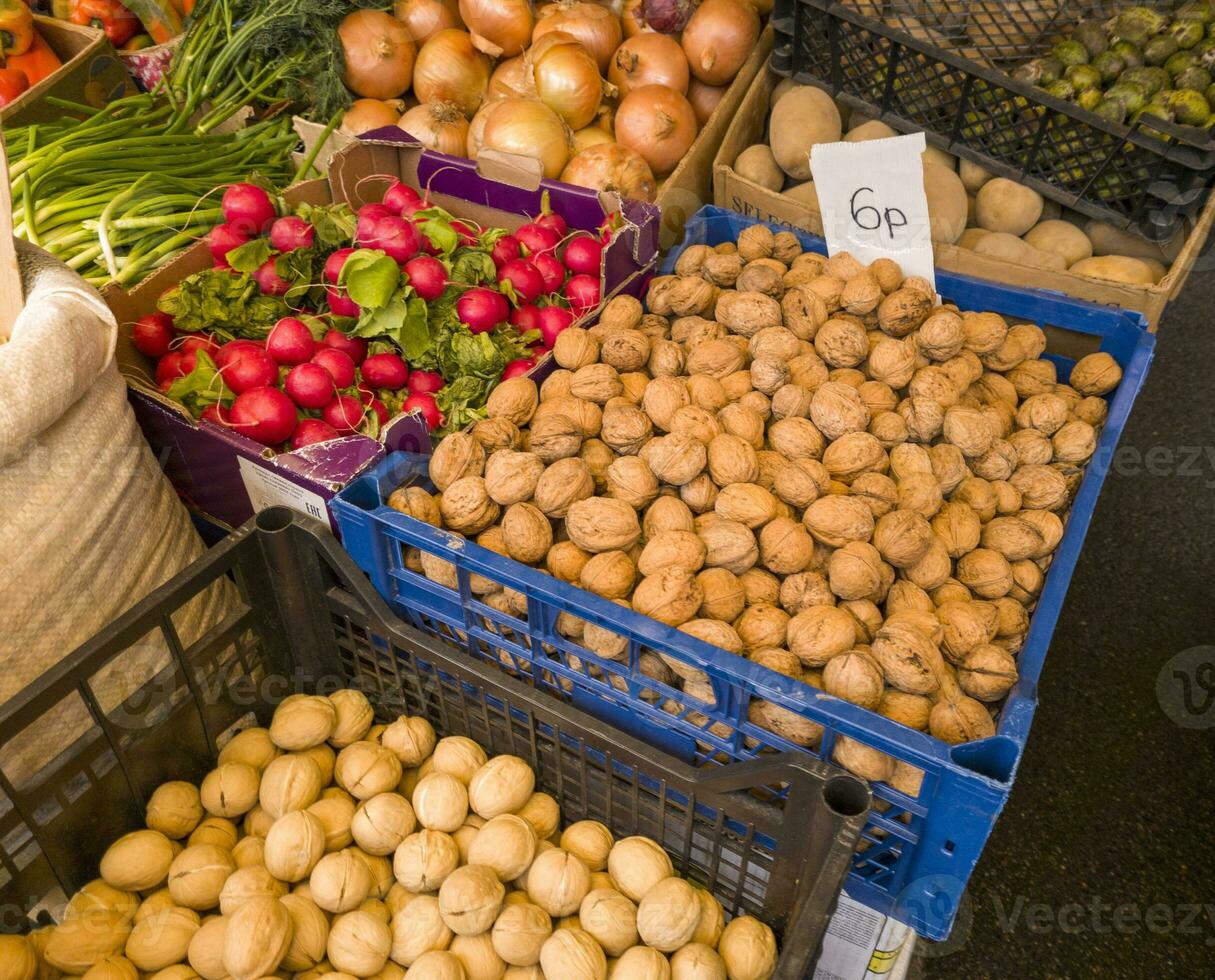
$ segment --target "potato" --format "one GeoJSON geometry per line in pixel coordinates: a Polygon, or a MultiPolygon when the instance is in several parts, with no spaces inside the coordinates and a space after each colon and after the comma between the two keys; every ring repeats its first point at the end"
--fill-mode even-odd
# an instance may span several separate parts
{"type": "Polygon", "coordinates": [[[1158,284],[1168,273],[1168,269],[1163,263],[1154,259],[1143,258],[1141,259],[1151,270],[1155,280],[1158,284]]]}
{"type": "Polygon", "coordinates": [[[776,163],[792,178],[799,180],[810,180],[809,152],[811,148],[819,143],[840,141],[842,131],[840,113],[830,96],[821,90],[810,86],[797,86],[783,95],[773,108],[770,121],[770,143],[776,163]]]}
{"type": "Polygon", "coordinates": [[[993,174],[977,164],[965,159],[960,159],[958,165],[958,174],[969,194],[976,194],[988,182],[994,178],[993,174]]]}
{"type": "Polygon", "coordinates": [[[1151,267],[1142,260],[1126,256],[1105,255],[1084,259],[1071,266],[1069,270],[1074,274],[1134,285],[1152,285],[1156,281],[1151,267]]]}
{"type": "Polygon", "coordinates": [[[1155,259],[1169,266],[1176,259],[1183,246],[1185,238],[1184,231],[1179,229],[1167,242],[1155,243],[1092,218],[1083,227],[1092,242],[1094,256],[1113,255],[1144,259],[1155,259]]]}
{"type": "Polygon", "coordinates": [[[1035,191],[1005,178],[994,178],[983,185],[976,195],[976,215],[978,225],[990,231],[1007,233],[1018,236],[1024,235],[1040,220],[1043,208],[1043,198],[1035,191]]]}
{"type": "Polygon", "coordinates": [[[755,144],[745,149],[736,159],[734,169],[743,178],[773,191],[780,191],[784,182],[784,173],[777,164],[770,147],[764,144],[755,144]]]}
{"type": "Polygon", "coordinates": [[[792,89],[797,87],[797,83],[792,78],[782,78],[773,88],[769,98],[769,113],[783,95],[792,89]]]}
{"type": "Polygon", "coordinates": [[[958,165],[958,158],[935,146],[929,144],[926,149],[922,154],[922,158],[925,163],[932,163],[936,165],[944,167],[949,170],[956,173],[958,165]]]}
{"type": "Polygon", "coordinates": [[[879,139],[895,137],[899,134],[888,125],[878,120],[870,120],[853,127],[844,137],[844,142],[861,142],[879,139]]]}
{"type": "Polygon", "coordinates": [[[926,161],[923,167],[923,181],[929,209],[932,241],[951,243],[957,242],[965,232],[967,220],[967,197],[965,188],[960,179],[953,171],[937,163],[926,161]]]}
{"type": "Polygon", "coordinates": [[[1059,219],[1041,221],[1025,234],[1023,240],[1035,248],[1062,257],[1068,267],[1092,256],[1093,252],[1092,243],[1084,232],[1070,223],[1059,219]]]}
{"type": "Polygon", "coordinates": [[[956,244],[960,247],[973,250],[981,240],[992,233],[984,229],[972,227],[966,230],[956,244]]]}
{"type": "Polygon", "coordinates": [[[820,207],[814,182],[808,181],[791,187],[782,192],[784,196],[804,205],[817,214],[821,214],[820,207]]]}
{"type": "Polygon", "coordinates": [[[1018,264],[1063,271],[1067,267],[1059,256],[1040,251],[1014,235],[998,232],[991,232],[982,238],[974,247],[974,252],[1018,264]]]}

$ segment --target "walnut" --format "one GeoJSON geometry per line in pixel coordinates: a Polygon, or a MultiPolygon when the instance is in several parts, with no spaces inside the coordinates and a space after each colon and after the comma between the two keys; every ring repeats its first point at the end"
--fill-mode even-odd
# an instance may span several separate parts
{"type": "Polygon", "coordinates": [[[871,646],[871,654],[881,667],[887,683],[896,690],[907,694],[933,695],[939,687],[937,670],[940,660],[940,652],[930,638],[918,630],[902,624],[887,623],[878,631],[871,646]]]}
{"type": "Polygon", "coordinates": [[[1055,459],[1067,463],[1086,463],[1096,450],[1097,436],[1093,426],[1085,421],[1075,420],[1066,423],[1055,432],[1050,441],[1055,459]]]}
{"type": "Polygon", "coordinates": [[[792,383],[808,389],[812,392],[829,379],[830,372],[827,366],[810,347],[809,351],[801,354],[789,361],[790,379],[792,383]]]}
{"type": "Polygon", "coordinates": [[[552,545],[552,529],[548,518],[534,504],[516,503],[507,507],[502,517],[502,541],[510,558],[532,565],[545,557],[552,545]]]}
{"type": "Polygon", "coordinates": [[[666,568],[679,568],[694,574],[703,567],[706,554],[706,546],[699,536],[690,530],[671,530],[658,533],[647,542],[637,562],[638,569],[644,577],[653,575],[666,568]]]}
{"type": "Polygon", "coordinates": [[[964,349],[960,354],[941,363],[940,367],[954,382],[961,389],[968,387],[978,381],[983,376],[984,370],[982,363],[976,354],[964,349]]]}
{"type": "Polygon", "coordinates": [[[632,559],[623,551],[614,550],[592,555],[582,567],[578,577],[581,587],[609,599],[627,598],[632,593],[636,577],[637,569],[632,559]]]}
{"type": "Polygon", "coordinates": [[[386,504],[391,508],[423,522],[436,526],[440,526],[441,518],[436,498],[420,487],[400,487],[389,496],[386,504]]]}
{"type": "Polygon", "coordinates": [[[1087,423],[1095,428],[1103,426],[1108,416],[1108,404],[1105,399],[1094,396],[1089,396],[1082,399],[1073,410],[1073,414],[1076,419],[1087,423]]]}
{"type": "Polygon", "coordinates": [[[747,607],[734,623],[734,627],[743,645],[748,651],[767,648],[784,648],[790,616],[782,609],[771,603],[755,603],[747,607]]]}
{"type": "Polygon", "coordinates": [[[678,409],[690,403],[687,387],[682,378],[672,377],[662,377],[654,380],[647,386],[642,402],[642,407],[653,423],[655,427],[665,432],[669,430],[671,420],[678,409]]]}
{"type": "Polygon", "coordinates": [[[893,412],[897,406],[899,399],[897,393],[884,382],[872,380],[865,380],[857,388],[857,392],[872,417],[884,412],[893,412]]]}
{"type": "Polygon", "coordinates": [[[766,524],[760,532],[758,540],[761,564],[776,575],[790,575],[804,571],[814,559],[815,549],[813,540],[803,525],[791,518],[777,517],[766,524]]]}
{"type": "Polygon", "coordinates": [[[802,246],[796,235],[788,230],[775,233],[773,240],[772,257],[789,266],[802,255],[802,246]]]}
{"type": "Polygon", "coordinates": [[[1010,331],[1003,344],[995,351],[980,355],[980,360],[987,369],[1000,372],[1008,372],[1027,360],[1029,353],[1023,336],[1014,332],[1015,328],[1010,331]]]}
{"type": "Polygon", "coordinates": [[[792,417],[808,418],[812,402],[813,392],[809,389],[796,384],[786,383],[779,388],[771,395],[771,407],[772,417],[777,420],[792,417]]]}
{"type": "Polygon", "coordinates": [[[982,456],[989,451],[995,438],[995,434],[989,421],[983,413],[976,409],[955,406],[948,409],[944,416],[942,431],[945,439],[960,449],[963,455],[970,458],[982,456]]]}
{"type": "Polygon", "coordinates": [[[560,367],[573,371],[596,362],[599,356],[599,343],[586,329],[572,327],[564,330],[559,333],[553,347],[553,358],[560,367]]]}
{"type": "Polygon", "coordinates": [[[981,546],[997,551],[1010,561],[1036,557],[1045,542],[1042,532],[1036,524],[1022,516],[1010,515],[995,518],[983,527],[981,535],[981,546]]]}
{"type": "Polygon", "coordinates": [[[463,477],[449,485],[440,496],[439,507],[445,528],[467,534],[476,534],[496,522],[500,513],[500,506],[489,496],[485,480],[478,476],[463,477]]]}
{"type": "Polygon", "coordinates": [[[705,564],[710,567],[722,567],[736,575],[741,575],[757,563],[759,556],[758,545],[754,534],[747,526],[739,522],[719,518],[697,532],[706,546],[705,564]]]}
{"type": "Polygon", "coordinates": [[[828,693],[871,710],[876,709],[880,703],[885,685],[884,677],[879,666],[869,655],[856,650],[851,650],[832,658],[825,666],[823,672],[824,688],[828,693]]]}
{"type": "Polygon", "coordinates": [[[787,504],[798,509],[804,509],[816,500],[825,491],[830,479],[821,463],[807,457],[785,462],[774,472],[773,491],[776,496],[787,504]]]}
{"type": "Polygon", "coordinates": [[[918,290],[909,288],[905,285],[891,293],[883,299],[877,309],[878,322],[882,331],[893,337],[904,337],[915,331],[927,318],[933,307],[933,298],[918,290]]]}
{"type": "Polygon", "coordinates": [[[660,339],[655,341],[648,360],[647,366],[650,376],[655,377],[680,376],[685,373],[685,352],[683,347],[673,341],[660,339]]]}
{"type": "Polygon", "coordinates": [[[958,665],[957,677],[959,685],[966,694],[975,699],[986,702],[998,701],[1005,696],[1018,679],[1016,663],[1009,653],[995,645],[983,644],[970,651],[958,665]]]}
{"type": "Polygon", "coordinates": [[[549,464],[559,459],[576,456],[581,446],[584,436],[581,426],[567,415],[554,413],[533,421],[529,431],[528,450],[540,458],[544,463],[549,464]]]}
{"type": "Polygon", "coordinates": [[[916,585],[926,590],[934,589],[945,582],[953,571],[952,561],[943,543],[935,536],[928,550],[919,562],[903,570],[904,577],[916,585]]]}
{"type": "Polygon", "coordinates": [[[1122,369],[1110,354],[1102,352],[1087,355],[1079,360],[1072,368],[1069,378],[1069,384],[1083,396],[1098,396],[1107,394],[1115,389],[1121,381],[1122,369]]]}
{"type": "Polygon", "coordinates": [[[692,276],[700,274],[706,261],[715,254],[711,246],[700,244],[688,246],[680,255],[675,264],[675,272],[677,276],[692,276]]]}
{"type": "Polygon", "coordinates": [[[735,402],[752,389],[749,370],[739,370],[721,379],[722,388],[726,395],[728,402],[735,402]]]}
{"type": "Polygon", "coordinates": [[[1016,411],[1016,424],[1023,429],[1034,429],[1050,437],[1063,426],[1068,419],[1069,411],[1066,401],[1054,392],[1029,396],[1016,411]]]}
{"type": "Polygon", "coordinates": [[[831,547],[841,547],[851,541],[868,542],[872,536],[874,529],[874,520],[872,512],[862,500],[852,496],[830,495],[815,500],[805,511],[803,521],[815,539],[831,547]]]}
{"type": "Polygon", "coordinates": [[[685,380],[691,403],[694,406],[709,412],[715,412],[726,406],[729,402],[725,389],[717,378],[704,374],[693,374],[685,380]]]}
{"type": "Polygon", "coordinates": [[[518,426],[506,418],[498,417],[483,419],[476,423],[472,430],[472,435],[483,448],[485,452],[490,453],[503,449],[516,449],[520,447],[522,438],[518,426]]]}
{"type": "Polygon", "coordinates": [[[805,667],[820,667],[829,662],[831,658],[852,648],[855,641],[855,626],[852,617],[844,610],[832,605],[814,605],[806,608],[796,614],[787,625],[787,647],[801,662],[805,667]]]}
{"type": "Polygon", "coordinates": [[[638,510],[643,510],[658,494],[658,481],[650,467],[645,460],[636,456],[625,456],[614,459],[607,469],[606,476],[606,491],[609,496],[623,501],[638,510]]]}
{"type": "Polygon", "coordinates": [[[898,508],[916,512],[930,521],[940,509],[943,499],[939,484],[934,475],[919,472],[910,473],[897,482],[898,508]]]}
{"type": "Polygon", "coordinates": [[[583,462],[591,473],[596,493],[605,493],[607,488],[607,469],[617,457],[610,447],[598,439],[588,439],[583,444],[579,452],[578,458],[583,462]]]}
{"type": "Polygon", "coordinates": [[[636,510],[622,501],[609,498],[590,498],[572,503],[565,520],[566,531],[571,541],[584,550],[593,553],[614,550],[627,550],[637,543],[641,535],[636,510]]]}
{"type": "MultiPolygon", "coordinates": [[[[678,630],[730,653],[743,656],[745,647],[742,640],[731,624],[715,619],[692,619],[678,626],[678,630]]],[[[665,657],[664,661],[676,675],[688,679],[707,681],[707,676],[704,672],[692,667],[673,657],[665,657]]]]}
{"type": "Polygon", "coordinates": [[[930,448],[929,453],[933,473],[943,494],[951,493],[967,478],[971,475],[966,458],[957,446],[947,443],[939,443],[930,448]]]}
{"type": "Polygon", "coordinates": [[[681,434],[691,436],[707,446],[716,436],[721,434],[721,427],[715,415],[708,411],[693,404],[680,408],[671,419],[671,434],[681,434]]]}
{"type": "Polygon", "coordinates": [[[863,316],[876,310],[883,297],[883,291],[875,276],[867,270],[846,281],[840,300],[842,306],[848,313],[863,316]]]}
{"type": "Polygon", "coordinates": [[[734,483],[752,483],[758,477],[758,461],[754,447],[748,442],[736,435],[724,434],[714,438],[707,447],[707,461],[709,473],[713,482],[720,486],[724,486],[734,483]]]}
{"type": "Polygon", "coordinates": [[[601,363],[592,363],[575,370],[570,385],[570,396],[602,405],[612,398],[622,394],[623,388],[617,370],[609,365],[601,363]]]}
{"type": "MultiPolygon", "coordinates": [[[[778,735],[794,744],[809,748],[817,746],[822,738],[823,728],[818,723],[770,702],[758,699],[752,699],[748,708],[748,720],[755,725],[778,735]]],[[[718,975],[726,975],[722,970],[718,975]]]]}
{"type": "Polygon", "coordinates": [[[715,254],[706,259],[700,272],[701,276],[715,285],[724,289],[733,288],[741,272],[743,263],[741,258],[737,253],[729,254],[715,254]]]}
{"type": "Polygon", "coordinates": [[[692,512],[679,498],[672,496],[659,496],[646,509],[643,520],[643,536],[647,541],[664,531],[674,530],[692,531],[694,526],[692,512]]]}
{"type": "Polygon", "coordinates": [[[991,640],[992,636],[981,603],[973,601],[948,601],[937,607],[936,614],[942,627],[941,649],[947,659],[958,664],[970,650],[991,640]]]}
{"type": "Polygon", "coordinates": [[[783,322],[782,309],[780,304],[770,296],[757,292],[743,292],[728,290],[722,292],[718,300],[715,313],[717,321],[730,331],[743,337],[750,337],[765,327],[780,326],[783,322]]]}
{"type": "Polygon", "coordinates": [[[963,315],[963,329],[965,336],[964,347],[980,356],[998,351],[1003,344],[1008,334],[1008,326],[1003,317],[994,312],[968,312],[963,315]]]}
{"type": "Polygon", "coordinates": [[[485,485],[490,496],[498,505],[507,506],[531,499],[545,468],[544,462],[533,453],[505,449],[494,452],[487,461],[485,467],[485,485]]]}
{"type": "Polygon", "coordinates": [[[983,598],[994,599],[1007,594],[1013,586],[1013,575],[1008,560],[999,552],[986,548],[979,548],[958,559],[957,566],[957,578],[977,595],[983,598]]]}
{"type": "Polygon", "coordinates": [[[924,556],[932,542],[932,530],[923,516],[916,512],[896,509],[878,519],[874,531],[873,542],[883,559],[897,568],[913,565],[924,556]]]}
{"type": "Polygon", "coordinates": [[[569,386],[574,372],[559,368],[552,371],[546,379],[540,385],[540,397],[541,403],[569,395],[569,386]]]}
{"type": "Polygon", "coordinates": [[[965,338],[962,317],[955,312],[942,307],[934,311],[923,323],[914,336],[914,341],[920,353],[931,361],[943,362],[957,356],[963,349],[965,338]]]}
{"type": "Polygon", "coordinates": [[[910,435],[908,425],[901,415],[894,411],[882,411],[873,415],[868,426],[868,432],[876,438],[883,448],[889,450],[907,441],[910,435]]]}
{"type": "Polygon", "coordinates": [[[1024,465],[1017,468],[1007,480],[1021,493],[1021,506],[1026,509],[1035,510],[1057,510],[1066,505],[1069,494],[1067,481],[1063,474],[1053,466],[1024,465]]]}
{"type": "Polygon", "coordinates": [[[763,293],[779,300],[785,290],[783,276],[787,270],[783,263],[771,258],[753,259],[744,266],[735,283],[735,288],[740,291],[763,293]]]}
{"type": "Polygon", "coordinates": [[[753,567],[739,576],[739,581],[744,590],[746,606],[750,606],[763,604],[774,605],[779,601],[780,580],[770,572],[763,569],[753,567]]]}
{"type": "Polygon", "coordinates": [[[774,356],[763,356],[755,359],[750,366],[751,380],[755,391],[767,395],[772,395],[789,382],[790,373],[786,362],[774,356]]]}
{"type": "Polygon", "coordinates": [[[836,317],[828,320],[820,327],[814,338],[814,347],[819,356],[829,365],[834,368],[855,367],[864,361],[869,353],[868,339],[864,328],[854,321],[836,317]]]}
{"type": "Polygon", "coordinates": [[[738,254],[746,261],[761,258],[766,258],[772,255],[775,245],[775,235],[766,225],[756,224],[746,228],[737,236],[737,246],[738,254]]]}
{"type": "Polygon", "coordinates": [[[679,278],[668,289],[666,297],[670,313],[676,316],[687,316],[692,315],[712,317],[720,292],[716,286],[706,280],[697,276],[679,278]]]}
{"type": "Polygon", "coordinates": [[[702,571],[696,576],[704,596],[698,615],[702,617],[732,622],[740,615],[745,606],[745,592],[737,576],[724,567],[712,567],[702,571]]]}
{"type": "Polygon", "coordinates": [[[1005,440],[998,439],[993,442],[992,448],[985,454],[972,460],[970,465],[974,474],[988,480],[995,481],[1008,479],[1017,465],[1017,455],[1015,449],[1005,440]]]}
{"type": "Polygon", "coordinates": [[[758,528],[772,519],[776,515],[777,503],[776,498],[768,491],[755,483],[735,483],[724,486],[717,496],[714,505],[715,512],[723,518],[740,522],[752,529],[758,528]]]}
{"type": "Polygon", "coordinates": [[[694,513],[701,514],[712,511],[718,491],[717,487],[707,472],[703,473],[679,488],[679,495],[682,502],[694,513]]]}
{"type": "Polygon", "coordinates": [[[746,355],[738,346],[726,338],[702,341],[690,349],[686,362],[686,371],[692,375],[704,374],[714,378],[721,379],[743,368],[746,362],[746,355]]]}
{"type": "Polygon", "coordinates": [[[860,500],[869,508],[875,519],[881,518],[895,508],[898,502],[898,492],[896,483],[885,474],[873,472],[859,474],[851,483],[851,495],[860,500]]]}
{"type": "Polygon", "coordinates": [[[810,415],[812,422],[828,440],[835,440],[847,433],[864,431],[869,423],[869,413],[856,389],[846,384],[830,381],[819,386],[812,397],[810,415]]]}
{"type": "Polygon", "coordinates": [[[707,340],[721,339],[729,335],[723,326],[715,321],[696,316],[676,318],[672,324],[669,339],[682,345],[688,350],[707,340]]]}
{"type": "Polygon", "coordinates": [[[854,479],[867,472],[882,472],[888,468],[888,457],[880,442],[867,432],[851,432],[845,434],[827,446],[822,455],[822,462],[832,477],[846,484],[852,483],[854,479]]]}
{"type": "Polygon", "coordinates": [[[967,392],[984,404],[993,404],[1004,401],[1015,408],[1020,402],[1014,385],[1005,376],[992,372],[985,372],[973,382],[967,392]]]}
{"type": "Polygon", "coordinates": [[[706,447],[699,439],[687,433],[673,433],[669,435],[650,440],[641,450],[640,457],[658,480],[673,486],[681,486],[691,481],[705,469],[708,455],[706,447]]]}
{"type": "Polygon", "coordinates": [[[651,437],[653,429],[649,416],[639,408],[629,405],[610,405],[605,407],[602,419],[600,436],[605,443],[620,455],[635,455],[651,437]]]}
{"type": "Polygon", "coordinates": [[[762,448],[764,440],[764,416],[747,402],[751,401],[747,396],[755,393],[749,392],[734,403],[726,406],[718,412],[717,419],[724,433],[736,436],[745,440],[757,450],[762,448]]]}
{"type": "Polygon", "coordinates": [[[968,696],[942,699],[932,709],[929,722],[930,732],[936,737],[949,744],[958,744],[992,736],[996,733],[994,723],[990,714],[982,704],[968,696]]]}
{"type": "Polygon", "coordinates": [[[942,542],[951,557],[958,558],[977,547],[980,541],[981,525],[979,516],[969,504],[959,499],[954,499],[943,504],[931,522],[932,531],[942,542]]]}
{"type": "Polygon", "coordinates": [[[1047,464],[1054,458],[1054,450],[1051,439],[1037,429],[1029,428],[1019,430],[1011,434],[1007,440],[1017,454],[1018,465],[1047,464]]]}
{"type": "Polygon", "coordinates": [[[828,560],[827,573],[832,592],[841,598],[847,600],[864,598],[875,593],[880,586],[882,579],[882,559],[878,550],[868,543],[852,541],[834,551],[828,560]]]}
{"type": "Polygon", "coordinates": [[[561,541],[552,545],[545,558],[545,567],[549,574],[565,582],[577,582],[583,568],[590,557],[590,553],[586,552],[571,541],[561,541]]]}
{"type": "Polygon", "coordinates": [[[632,603],[634,610],[670,626],[677,626],[694,618],[703,600],[703,593],[694,575],[685,569],[669,568],[645,578],[638,584],[633,594],[632,603]]]}
{"type": "Polygon", "coordinates": [[[800,284],[788,288],[780,303],[780,307],[784,326],[797,337],[802,340],[813,340],[817,332],[829,317],[829,310],[822,296],[808,284],[800,284]]]}
{"type": "Polygon", "coordinates": [[[431,482],[441,493],[457,481],[466,477],[477,477],[482,475],[486,459],[485,452],[480,443],[468,432],[457,432],[445,437],[435,449],[428,462],[428,471],[431,482]]]}

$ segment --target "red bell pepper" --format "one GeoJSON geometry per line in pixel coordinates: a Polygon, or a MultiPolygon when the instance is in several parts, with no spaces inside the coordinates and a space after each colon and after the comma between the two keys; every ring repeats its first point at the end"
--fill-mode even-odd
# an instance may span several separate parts
{"type": "Polygon", "coordinates": [[[0,108],[6,106],[29,88],[29,80],[24,71],[18,69],[5,67],[0,69],[0,108]]]}
{"type": "Polygon", "coordinates": [[[33,43],[34,30],[33,16],[28,6],[21,0],[0,0],[0,51],[4,56],[24,54],[33,43]]]}
{"type": "Polygon", "coordinates": [[[71,23],[103,30],[115,48],[119,48],[142,30],[141,22],[131,11],[118,0],[72,0],[69,10],[69,19],[71,23]]]}

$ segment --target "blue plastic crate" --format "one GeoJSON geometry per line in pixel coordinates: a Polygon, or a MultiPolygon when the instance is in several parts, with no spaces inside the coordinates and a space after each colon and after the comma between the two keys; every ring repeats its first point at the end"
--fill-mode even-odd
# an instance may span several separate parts
{"type": "MultiPolygon", "coordinates": [[[[427,457],[396,453],[343,491],[334,503],[344,545],[396,611],[418,627],[440,635],[655,745],[702,766],[753,757],[768,749],[795,750],[799,747],[748,720],[750,700],[760,697],[824,727],[816,755],[829,760],[837,737],[844,734],[924,771],[920,792],[914,799],[883,783],[873,786],[875,802],[846,887],[852,897],[908,923],[924,936],[939,940],[949,933],[963,891],[1013,783],[1037,701],[1037,680],[1108,465],[1151,361],[1155,340],[1140,315],[1051,294],[938,273],[938,290],[962,308],[988,310],[1047,327],[1051,350],[1065,377],[1075,354],[1099,348],[1113,355],[1125,371],[1096,452],[1074,500],[1064,536],[1056,552],[1019,658],[1020,679],[1000,711],[995,737],[959,746],[949,745],[743,659],[386,507],[387,496],[402,483],[426,484],[427,457]],[[712,684],[714,704],[704,703],[641,672],[642,651],[656,651],[704,672],[712,684]],[[619,661],[598,657],[556,630],[562,613],[611,630],[629,641],[619,661]],[[449,589],[407,568],[403,545],[442,556],[455,565],[458,589],[449,589]],[[526,596],[526,623],[484,602],[485,578],[526,596]]],[[[684,246],[732,241],[755,220],[707,207],[692,218],[684,246]]],[[[823,241],[799,232],[805,247],[824,252],[823,241]]]]}

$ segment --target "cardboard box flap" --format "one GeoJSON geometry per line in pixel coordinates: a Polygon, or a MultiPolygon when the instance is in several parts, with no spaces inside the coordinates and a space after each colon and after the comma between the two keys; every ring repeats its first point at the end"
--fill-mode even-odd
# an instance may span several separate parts
{"type": "Polygon", "coordinates": [[[486,148],[480,150],[476,159],[477,174],[486,179],[529,191],[536,191],[544,178],[539,159],[486,148]]]}

